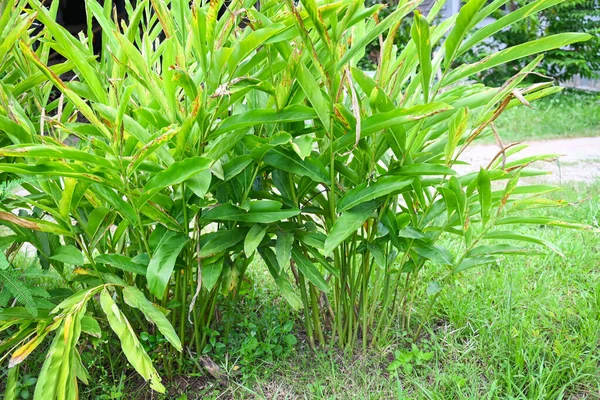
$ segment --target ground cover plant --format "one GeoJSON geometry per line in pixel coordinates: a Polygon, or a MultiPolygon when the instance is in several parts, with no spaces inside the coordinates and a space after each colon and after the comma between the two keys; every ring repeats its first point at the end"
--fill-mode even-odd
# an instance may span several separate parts
{"type": "MultiPolygon", "coordinates": [[[[519,147],[509,145],[477,173],[459,176],[452,168],[463,150],[480,136],[494,133],[494,122],[504,111],[560,91],[549,83],[521,85],[542,59],[540,53],[590,39],[588,34],[564,33],[508,48],[473,64],[458,64],[455,58],[509,24],[525,17],[522,13],[468,36],[470,29],[505,2],[470,0],[458,15],[440,23],[434,22],[444,3],[438,2],[426,17],[415,10],[419,1],[402,2],[382,21],[375,17],[381,6],[364,7],[362,2],[262,2],[259,11],[252,1],[235,2],[219,17],[222,2],[144,1],[126,5],[127,17],[121,20],[112,14],[111,2],[86,1],[88,16],[103,28],[73,37],[55,22],[57,1],[46,8],[36,0],[15,0],[5,3],[0,18],[0,172],[4,182],[0,219],[10,233],[1,238],[2,325],[1,360],[9,358],[5,399],[17,397],[20,364],[39,347],[47,352],[32,394],[35,399],[76,398],[89,377],[80,352],[96,339],[118,336],[123,356],[155,392],[165,392],[160,374],[173,377],[189,364],[198,365],[200,354],[223,351],[217,302],[235,308],[253,284],[246,272],[251,263],[261,263],[290,307],[300,313],[308,345],[336,347],[348,353],[383,345],[398,328],[418,340],[438,298],[457,275],[507,254],[536,255],[538,245],[560,254],[556,246],[534,235],[511,232],[510,226],[527,224],[585,229],[589,226],[548,216],[529,216],[527,210],[564,204],[541,196],[557,189],[548,185],[518,184],[520,178],[541,174],[528,165],[554,155],[518,158],[519,147]],[[499,88],[462,83],[472,75],[522,57],[537,57],[499,88]],[[59,282],[48,290],[14,272],[16,258],[26,248],[34,248],[40,269],[52,272],[59,282]],[[368,44],[379,37],[383,57],[373,78],[356,67],[368,44]],[[403,18],[412,20],[411,40],[397,53],[393,37],[403,18]],[[420,322],[412,317],[418,290],[425,285],[428,295],[420,322]],[[424,279],[431,265],[444,265],[445,273],[435,280],[424,279]],[[63,60],[50,66],[49,54],[59,53],[63,60]],[[94,40],[103,42],[102,54],[94,54],[94,40]]],[[[277,333],[247,347],[278,355],[294,344],[293,326],[282,320],[277,333]]],[[[410,355],[424,362],[428,355],[416,350],[410,355]]]]}

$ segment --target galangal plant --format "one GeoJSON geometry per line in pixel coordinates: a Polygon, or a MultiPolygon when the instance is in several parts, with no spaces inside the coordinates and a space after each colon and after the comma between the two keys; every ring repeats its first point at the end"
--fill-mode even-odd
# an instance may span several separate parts
{"type": "MultiPolygon", "coordinates": [[[[311,345],[331,343],[350,350],[360,342],[364,348],[386,337],[398,315],[408,328],[421,273],[429,264],[445,267],[446,279],[429,284],[430,308],[450,277],[504,254],[533,254],[523,243],[552,246],[536,238],[509,231],[511,225],[526,223],[581,227],[577,224],[523,216],[520,210],[561,204],[538,197],[556,188],[538,185],[518,186],[519,177],[540,175],[528,165],[549,155],[513,160],[520,146],[501,146],[497,157],[481,172],[459,175],[454,168],[465,148],[480,136],[495,133],[493,123],[504,110],[556,92],[550,83],[524,87],[519,85],[541,60],[540,55],[498,89],[465,83],[474,73],[590,38],[577,32],[551,36],[500,51],[474,64],[455,65],[456,56],[527,15],[516,14],[470,34],[471,29],[507,1],[470,0],[455,17],[435,23],[444,2],[437,2],[425,18],[416,9],[420,1],[403,1],[384,19],[374,18],[382,6],[365,7],[361,1],[344,0],[332,3],[263,1],[258,11],[253,0],[231,2],[218,18],[223,2],[144,0],[126,4],[126,18],[114,17],[111,2],[86,1],[89,29],[75,38],[54,22],[57,1],[47,9],[36,0],[10,0],[0,19],[8,24],[0,36],[0,176],[7,182],[19,182],[20,190],[7,194],[0,207],[0,219],[12,232],[2,247],[10,260],[24,243],[35,248],[41,268],[55,270],[64,282],[66,298],[54,308],[48,305],[34,317],[26,308],[0,311],[1,328],[10,335],[0,346],[16,366],[51,332],[54,336],[36,388],[36,398],[77,398],[77,379],[85,382],[85,371],[77,355],[80,331],[99,334],[98,318],[116,331],[127,359],[156,391],[164,388],[134,332],[148,329],[145,316],[178,351],[185,346],[199,354],[205,346],[219,296],[238,297],[247,267],[260,256],[286,301],[301,312],[311,345]],[[373,39],[381,42],[382,59],[373,75],[355,68],[373,39]],[[393,38],[402,20],[412,19],[411,40],[397,53],[393,38]],[[439,238],[458,236],[461,244],[445,249],[439,238]],[[94,55],[93,41],[102,41],[102,54],[94,55]]],[[[162,368],[169,374],[183,365],[184,352],[166,356],[162,368]]],[[[14,366],[8,388],[17,380],[14,366]]],[[[536,7],[543,8],[547,1],[537,0],[536,7]]]]}

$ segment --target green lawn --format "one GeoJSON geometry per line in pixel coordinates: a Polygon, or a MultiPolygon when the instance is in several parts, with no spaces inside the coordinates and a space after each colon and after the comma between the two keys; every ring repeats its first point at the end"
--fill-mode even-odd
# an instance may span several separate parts
{"type": "MultiPolygon", "coordinates": [[[[427,322],[424,336],[414,347],[409,334],[399,328],[386,347],[363,354],[359,349],[352,355],[322,349],[315,352],[309,349],[302,334],[290,335],[301,330],[301,325],[277,294],[277,290],[262,268],[250,272],[251,281],[239,311],[220,310],[222,331],[215,334],[210,356],[218,363],[228,385],[220,386],[200,373],[197,366],[191,363],[183,378],[170,382],[172,398],[303,399],[600,399],[600,239],[598,232],[561,230],[549,227],[533,226],[521,230],[556,243],[565,255],[548,254],[526,260],[510,256],[495,265],[465,272],[450,287],[446,287],[434,311],[434,317],[427,322]],[[395,359],[397,368],[393,372],[388,369],[395,359]]],[[[598,227],[600,216],[600,183],[591,186],[569,185],[560,195],[575,204],[550,211],[554,216],[580,221],[598,227]]],[[[442,272],[432,267],[423,279],[423,289],[414,314],[413,331],[423,313],[426,302],[425,286],[442,272]]],[[[142,384],[124,380],[126,389],[116,391],[123,393],[139,393],[139,399],[149,394],[142,384]]],[[[82,393],[93,399],[108,388],[96,385],[82,393]]],[[[103,371],[107,382],[112,379],[103,367],[92,372],[103,371]]]]}
{"type": "Polygon", "coordinates": [[[525,140],[538,140],[556,138],[583,137],[588,136],[600,136],[600,94],[568,90],[532,103],[533,109],[522,106],[507,110],[498,120],[496,125],[501,136],[505,142],[511,142],[525,140]]]}

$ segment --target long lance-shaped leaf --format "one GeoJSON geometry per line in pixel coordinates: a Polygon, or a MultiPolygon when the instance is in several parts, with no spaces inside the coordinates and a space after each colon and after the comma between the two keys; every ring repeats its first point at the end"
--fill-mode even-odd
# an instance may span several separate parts
{"type": "Polygon", "coordinates": [[[189,240],[189,237],[180,233],[168,232],[161,241],[158,247],[154,252],[150,260],[146,274],[148,282],[148,287],[151,293],[162,299],[174,268],[175,264],[180,252],[189,240]]]}
{"type": "Polygon", "coordinates": [[[262,159],[265,163],[282,170],[301,176],[306,176],[316,182],[328,182],[327,172],[318,159],[306,158],[303,160],[294,152],[286,150],[279,146],[271,149],[266,152],[262,159]]]}
{"type": "MultiPolygon", "coordinates": [[[[411,76],[416,69],[418,65],[417,49],[414,41],[411,40],[389,68],[388,71],[391,76],[385,78],[384,82],[390,82],[391,86],[390,97],[395,98],[399,95],[406,82],[411,76]]],[[[457,15],[455,15],[448,18],[436,26],[430,29],[430,40],[432,48],[445,36],[452,26],[457,15]]],[[[432,21],[427,20],[431,25],[432,21]]]]}
{"type": "Polygon", "coordinates": [[[259,248],[259,253],[267,266],[276,284],[287,302],[296,310],[300,310],[304,307],[302,301],[294,291],[292,286],[280,269],[276,259],[276,256],[269,247],[259,248]]]}
{"type": "Polygon", "coordinates": [[[228,249],[240,243],[245,238],[245,231],[240,229],[233,230],[223,230],[202,235],[200,241],[200,247],[201,249],[198,256],[202,258],[212,256],[228,249]]]}
{"type": "Polygon", "coordinates": [[[118,187],[118,182],[103,178],[85,169],[83,166],[71,163],[49,161],[44,163],[34,164],[12,163],[13,164],[4,163],[0,163],[0,171],[5,172],[12,172],[18,174],[29,175],[52,176],[50,177],[62,176],[95,183],[99,183],[107,186],[118,187]]]}
{"type": "Polygon", "coordinates": [[[14,28],[10,30],[6,36],[2,37],[2,31],[6,26],[0,26],[0,39],[2,39],[0,45],[0,59],[3,60],[6,58],[9,51],[20,37],[27,31],[36,17],[36,14],[33,14],[22,19],[14,28]]]}
{"type": "Polygon", "coordinates": [[[520,224],[543,225],[554,226],[564,228],[576,229],[591,230],[595,230],[592,226],[571,221],[564,221],[557,218],[549,217],[515,216],[517,217],[506,217],[500,218],[495,221],[495,225],[520,224]]]}
{"type": "Polygon", "coordinates": [[[145,276],[147,273],[147,267],[148,266],[136,263],[126,256],[118,254],[100,254],[94,259],[96,263],[101,264],[107,264],[124,271],[133,273],[145,276]]]}
{"type": "Polygon", "coordinates": [[[244,252],[247,258],[251,257],[266,234],[267,228],[268,227],[260,225],[256,224],[248,232],[244,240],[244,252]]]}
{"type": "Polygon", "coordinates": [[[229,72],[233,73],[251,53],[257,49],[273,36],[285,29],[285,25],[281,24],[275,24],[264,28],[252,31],[241,40],[236,43],[230,56],[227,61],[229,72]]]}
{"type": "Polygon", "coordinates": [[[585,33],[564,33],[546,37],[508,48],[498,52],[476,63],[463,65],[449,73],[443,83],[444,87],[459,80],[480,72],[511,61],[531,55],[566,46],[579,42],[589,40],[592,36],[585,33]]]}
{"type": "Polygon", "coordinates": [[[411,36],[417,47],[417,53],[419,61],[421,81],[421,85],[424,96],[424,102],[427,103],[429,99],[429,92],[432,73],[432,68],[431,55],[432,47],[430,36],[430,28],[427,19],[416,9],[414,13],[414,18],[411,30],[411,36]]]}
{"type": "Polygon", "coordinates": [[[516,241],[527,242],[538,244],[545,246],[552,250],[554,252],[564,258],[564,254],[554,245],[548,241],[541,238],[523,234],[515,233],[511,231],[492,231],[487,233],[484,237],[484,239],[512,240],[516,241]]]}
{"type": "Polygon", "coordinates": [[[418,6],[423,0],[415,0],[403,4],[387,17],[368,32],[343,55],[336,67],[337,70],[341,70],[355,55],[364,50],[365,47],[393,25],[401,20],[418,6]]]}
{"type": "Polygon", "coordinates": [[[296,77],[299,83],[311,104],[313,109],[316,111],[323,126],[328,129],[330,116],[330,106],[323,95],[320,87],[316,80],[304,64],[299,64],[296,77]]]}
{"type": "Polygon", "coordinates": [[[413,178],[405,178],[397,176],[383,176],[373,183],[365,182],[357,186],[349,191],[338,201],[337,206],[338,211],[341,212],[361,204],[401,190],[413,182],[413,178]]]}
{"type": "MultiPolygon", "coordinates": [[[[4,395],[4,400],[17,400],[19,392],[18,388],[19,374],[19,367],[15,367],[8,370],[6,383],[4,395]]],[[[0,5],[0,12],[2,9],[2,5],[0,5]]]]}
{"type": "Polygon", "coordinates": [[[139,309],[149,321],[155,324],[159,330],[164,336],[178,351],[182,352],[182,344],[173,327],[164,314],[153,305],[144,295],[141,291],[134,287],[129,286],[123,289],[123,294],[125,302],[132,307],[139,309]]]}
{"type": "Polygon", "coordinates": [[[477,186],[479,203],[481,208],[481,216],[484,224],[486,224],[489,218],[492,204],[492,200],[491,183],[490,178],[486,170],[481,167],[477,179],[477,186]]]}
{"type": "Polygon", "coordinates": [[[72,90],[68,88],[66,84],[50,69],[42,63],[36,55],[27,45],[20,43],[20,48],[26,57],[32,61],[61,92],[74,104],[81,113],[86,118],[107,138],[111,138],[112,136],[110,132],[107,128],[104,123],[101,122],[92,110],[83,99],[72,90]]]}
{"type": "Polygon", "coordinates": [[[329,292],[329,287],[327,283],[318,269],[296,246],[292,250],[292,257],[301,273],[316,287],[320,290],[324,292],[329,292]]]}
{"type": "Polygon", "coordinates": [[[492,22],[489,24],[476,30],[473,35],[466,40],[464,42],[456,54],[460,55],[472,48],[479,43],[512,24],[537,13],[545,9],[563,2],[565,0],[538,0],[525,5],[497,20],[492,22]]]}
{"type": "Polygon", "coordinates": [[[209,168],[212,161],[207,158],[197,156],[189,158],[173,163],[169,167],[153,176],[145,185],[142,193],[137,201],[138,208],[142,206],[162,189],[181,183],[190,178],[209,168]]]}
{"type": "Polygon", "coordinates": [[[32,4],[38,13],[38,18],[51,33],[58,43],[62,44],[61,49],[64,53],[64,56],[75,64],[80,74],[89,86],[97,100],[103,103],[107,103],[107,93],[98,77],[101,76],[93,66],[96,62],[90,62],[89,57],[93,54],[87,54],[85,47],[54,20],[44,6],[37,0],[30,0],[30,4],[32,4]]]}
{"type": "Polygon", "coordinates": [[[56,397],[56,393],[57,389],[56,384],[59,378],[61,366],[66,348],[64,326],[61,326],[57,331],[48,351],[46,358],[37,379],[37,381],[34,393],[34,400],[54,400],[56,397]]]}
{"type": "Polygon", "coordinates": [[[261,223],[266,224],[276,222],[293,217],[299,214],[301,210],[293,209],[288,209],[280,210],[248,212],[238,207],[231,204],[222,204],[202,214],[202,219],[208,221],[236,221],[246,223],[261,223]]]}
{"type": "MultiPolygon", "coordinates": [[[[451,105],[435,102],[422,105],[418,105],[407,109],[403,108],[398,108],[391,111],[374,114],[362,121],[361,126],[361,137],[366,137],[381,130],[390,129],[399,129],[406,124],[414,123],[420,119],[426,118],[452,109],[451,105]]],[[[335,148],[339,151],[352,145],[355,139],[354,135],[344,135],[336,141],[335,148]]]]}
{"type": "Polygon", "coordinates": [[[64,146],[48,145],[26,144],[2,147],[0,150],[0,156],[9,157],[54,158],[82,161],[109,169],[114,169],[118,167],[115,164],[105,158],[94,155],[87,152],[64,146]]]}
{"type": "Polygon", "coordinates": [[[161,379],[154,367],[150,358],[143,348],[136,336],[129,322],[124,315],[119,309],[111,297],[107,289],[103,289],[100,295],[100,305],[107,317],[108,322],[112,330],[116,333],[120,340],[122,349],[128,361],[145,380],[150,382],[150,387],[154,390],[160,393],[164,393],[165,389],[161,382],[161,379]]]}
{"type": "Polygon", "coordinates": [[[252,110],[226,118],[210,136],[212,138],[216,138],[219,134],[228,133],[237,129],[248,128],[263,124],[273,124],[289,122],[296,122],[315,119],[317,115],[314,109],[310,107],[299,105],[294,105],[283,108],[282,110],[262,109],[252,110]]]}
{"type": "Polygon", "coordinates": [[[373,200],[359,205],[342,213],[336,221],[328,234],[324,247],[324,254],[329,254],[347,238],[358,230],[363,224],[373,213],[378,208],[378,202],[373,200]]]}
{"type": "Polygon", "coordinates": [[[475,15],[481,8],[485,4],[486,0],[469,0],[461,9],[456,19],[454,28],[452,30],[445,41],[444,69],[447,71],[451,64],[461,43],[465,37],[469,29],[472,20],[475,15]]]}

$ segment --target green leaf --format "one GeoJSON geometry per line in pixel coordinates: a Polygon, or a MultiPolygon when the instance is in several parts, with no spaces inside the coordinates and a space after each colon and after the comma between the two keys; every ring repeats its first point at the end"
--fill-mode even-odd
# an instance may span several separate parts
{"type": "Polygon", "coordinates": [[[172,164],[164,170],[153,176],[146,184],[141,195],[137,201],[138,208],[140,208],[151,198],[162,189],[181,183],[208,169],[212,161],[207,158],[196,156],[179,161],[172,164]]]}
{"type": "Polygon", "coordinates": [[[271,248],[268,247],[258,248],[262,258],[265,262],[276,284],[287,302],[296,310],[302,309],[303,304],[301,300],[294,291],[290,283],[281,272],[277,263],[276,257],[271,248]]]}
{"type": "Polygon", "coordinates": [[[294,291],[292,286],[289,281],[281,276],[275,279],[275,283],[281,292],[286,301],[291,305],[294,310],[301,310],[303,307],[302,301],[294,291]]]}
{"type": "Polygon", "coordinates": [[[4,400],[16,400],[18,399],[17,395],[19,394],[18,387],[19,369],[17,366],[12,368],[8,369],[6,385],[4,393],[4,400]]]}
{"type": "Polygon", "coordinates": [[[245,232],[239,229],[235,229],[233,230],[223,230],[202,235],[200,239],[200,248],[199,257],[204,258],[218,253],[236,245],[243,240],[245,236],[245,232]]]}
{"type": "MultiPolygon", "coordinates": [[[[24,305],[30,315],[37,318],[39,313],[39,311],[34,300],[32,290],[23,282],[19,279],[19,275],[3,268],[0,271],[0,281],[3,287],[3,291],[7,290],[18,303],[24,305]]],[[[3,258],[5,253],[0,252],[3,258]]]]}
{"type": "Polygon", "coordinates": [[[103,167],[111,170],[117,167],[114,163],[105,158],[94,155],[87,151],[83,151],[64,146],[58,146],[47,144],[43,145],[31,144],[21,144],[0,148],[0,156],[9,157],[16,157],[47,158],[71,160],[78,161],[82,161],[88,164],[103,167]]]}
{"type": "Polygon", "coordinates": [[[294,138],[291,144],[292,148],[298,155],[302,160],[311,155],[313,147],[313,138],[309,135],[301,135],[301,136],[294,138]]]}
{"type": "Polygon", "coordinates": [[[203,263],[201,268],[202,276],[202,285],[210,292],[214,288],[218,281],[223,269],[224,260],[221,256],[219,259],[213,262],[209,263],[203,263]]]}
{"type": "Polygon", "coordinates": [[[421,81],[421,84],[424,96],[425,103],[429,102],[429,91],[432,72],[430,28],[427,19],[417,10],[415,10],[413,23],[411,29],[411,36],[417,47],[417,52],[419,60],[421,81]]]}
{"type": "Polygon", "coordinates": [[[57,23],[55,19],[50,14],[46,7],[36,0],[30,0],[29,2],[37,12],[37,19],[44,24],[45,29],[49,30],[56,42],[60,44],[64,56],[75,64],[78,72],[85,82],[90,88],[97,100],[102,103],[107,103],[107,93],[100,79],[101,75],[95,67],[99,64],[95,62],[89,62],[92,55],[87,48],[64,28],[57,23]]]}
{"type": "Polygon", "coordinates": [[[240,156],[236,157],[228,161],[227,163],[223,164],[224,180],[229,181],[230,180],[245,170],[245,168],[253,162],[251,155],[247,154],[240,156]]]}
{"type": "Polygon", "coordinates": [[[444,67],[447,72],[451,64],[454,59],[458,49],[470,28],[472,20],[477,13],[486,2],[486,0],[469,0],[466,4],[462,6],[458,15],[455,21],[455,24],[445,41],[445,46],[444,67]]]}
{"type": "MultiPolygon", "coordinates": [[[[363,137],[379,131],[425,118],[448,110],[453,107],[445,103],[434,102],[422,105],[418,105],[410,108],[398,108],[391,111],[378,113],[367,118],[362,121],[361,137],[363,137]]],[[[346,141],[352,142],[355,138],[351,137],[346,141]]]]}
{"type": "Polygon", "coordinates": [[[481,215],[484,226],[489,220],[492,202],[491,182],[487,170],[481,167],[478,175],[477,182],[478,197],[481,208],[481,215]]]}
{"type": "Polygon", "coordinates": [[[465,64],[449,73],[443,81],[443,85],[446,86],[477,73],[517,59],[559,48],[578,42],[589,40],[591,35],[583,33],[563,33],[560,34],[548,36],[532,41],[507,48],[489,56],[478,62],[473,64],[465,64]]]}
{"type": "Polygon", "coordinates": [[[432,281],[434,282],[430,282],[427,288],[426,293],[428,297],[429,297],[433,296],[442,291],[442,287],[438,282],[432,281]]]}
{"type": "Polygon", "coordinates": [[[82,332],[95,337],[100,338],[102,337],[102,331],[99,324],[97,320],[90,316],[86,315],[81,318],[81,328],[82,332]]]}
{"type": "Polygon", "coordinates": [[[416,241],[413,245],[414,251],[421,256],[427,259],[443,265],[452,265],[454,264],[451,253],[445,248],[440,246],[434,245],[429,244],[422,241],[416,241]]]}
{"type": "MultiPolygon", "coordinates": [[[[206,221],[234,221],[248,223],[261,223],[265,224],[282,221],[282,220],[291,218],[299,214],[300,210],[295,209],[271,210],[251,209],[247,211],[230,203],[226,203],[213,208],[203,214],[202,219],[206,221]]],[[[280,208],[282,203],[278,203],[280,208]]]]}
{"type": "Polygon", "coordinates": [[[276,255],[277,263],[279,264],[280,270],[283,270],[290,265],[291,252],[294,241],[294,237],[292,233],[279,230],[277,231],[276,250],[276,255]]]}
{"type": "Polygon", "coordinates": [[[112,330],[116,333],[120,340],[122,349],[128,361],[145,380],[150,382],[150,387],[154,390],[160,393],[164,393],[165,389],[161,382],[161,379],[154,367],[150,358],[137,338],[129,322],[125,316],[119,309],[106,289],[103,289],[100,295],[100,305],[107,317],[108,322],[112,330]]]}
{"type": "Polygon", "coordinates": [[[56,251],[50,258],[50,259],[58,261],[67,264],[76,266],[80,266],[84,264],[84,260],[83,255],[81,251],[75,247],[71,245],[66,245],[64,246],[60,246],[56,251]]]}
{"type": "Polygon", "coordinates": [[[146,275],[150,292],[162,300],[177,259],[180,253],[189,240],[189,236],[179,233],[168,231],[160,241],[158,247],[154,250],[147,269],[146,275]]]}
{"type": "MultiPolygon", "coordinates": [[[[539,0],[520,5],[515,11],[513,11],[490,23],[475,30],[472,36],[465,40],[457,54],[460,55],[472,48],[478,43],[490,37],[510,25],[522,19],[529,17],[542,10],[553,6],[563,2],[565,0],[539,0]]],[[[500,4],[504,4],[508,1],[501,1],[500,4]]]]}
{"type": "Polygon", "coordinates": [[[460,108],[451,118],[449,124],[449,133],[448,140],[445,147],[445,152],[446,166],[450,166],[453,160],[455,150],[463,135],[466,130],[468,123],[469,112],[467,108],[460,108]]]}
{"type": "Polygon", "coordinates": [[[591,226],[571,221],[564,221],[556,218],[550,217],[516,216],[518,217],[507,217],[501,218],[495,221],[495,225],[520,224],[528,224],[541,225],[554,226],[563,228],[578,229],[582,229],[589,230],[594,228],[591,226]]]}
{"type": "Polygon", "coordinates": [[[294,260],[299,271],[316,287],[320,290],[324,292],[329,292],[329,287],[322,275],[316,266],[295,246],[292,251],[292,256],[294,260]]]}
{"type": "Polygon", "coordinates": [[[500,254],[523,255],[539,255],[540,253],[533,250],[532,248],[507,244],[501,243],[503,244],[485,245],[478,246],[470,250],[467,254],[467,258],[478,256],[496,255],[500,254]]]}
{"type": "Polygon", "coordinates": [[[388,172],[389,175],[402,176],[410,176],[414,177],[436,175],[442,176],[447,175],[454,175],[457,173],[452,169],[443,165],[429,163],[425,164],[418,163],[416,164],[406,164],[392,170],[388,172]]]}
{"type": "Polygon", "coordinates": [[[313,108],[300,105],[291,105],[280,110],[266,109],[256,109],[248,111],[244,113],[234,115],[225,119],[211,135],[211,137],[215,137],[219,135],[243,128],[249,128],[264,124],[273,124],[291,122],[301,122],[314,119],[317,115],[313,108]]]}
{"type": "Polygon", "coordinates": [[[148,321],[152,322],[169,342],[180,352],[182,351],[182,344],[173,327],[162,312],[153,305],[144,295],[141,291],[134,287],[128,286],[123,289],[123,296],[124,300],[128,305],[141,311],[148,321]]]}
{"type": "MultiPolygon", "coordinates": [[[[32,49],[22,42],[19,42],[20,49],[27,58],[32,61],[49,80],[73,103],[81,113],[87,119],[107,138],[111,138],[111,133],[96,115],[92,109],[87,105],[86,101],[79,96],[72,90],[58,77],[54,71],[50,69],[43,63],[39,59],[32,49]]],[[[98,73],[95,71],[90,71],[89,77],[91,77],[98,73]]],[[[82,61],[87,64],[86,57],[82,57],[82,61]]],[[[43,5],[40,9],[44,9],[43,5]]],[[[99,93],[93,93],[96,95],[99,93]]]]}
{"type": "Polygon", "coordinates": [[[341,212],[371,200],[399,191],[409,185],[413,182],[413,178],[404,178],[396,176],[382,176],[375,182],[365,182],[355,187],[349,191],[338,201],[337,206],[338,211],[341,212]]]}
{"type": "Polygon", "coordinates": [[[480,257],[468,257],[463,260],[451,273],[455,274],[474,267],[491,263],[496,261],[496,258],[492,256],[484,256],[480,257]]]}
{"type": "Polygon", "coordinates": [[[210,186],[212,178],[211,170],[207,169],[199,172],[185,181],[187,186],[200,198],[204,198],[210,186]]]}
{"type": "Polygon", "coordinates": [[[329,254],[347,238],[358,230],[363,224],[376,210],[379,204],[374,200],[359,205],[342,213],[336,221],[328,234],[325,242],[324,251],[325,255],[329,254]]]}
{"type": "Polygon", "coordinates": [[[244,252],[249,259],[255,251],[258,246],[263,239],[267,231],[267,226],[262,226],[257,224],[257,225],[252,226],[245,238],[244,243],[244,252]]]}
{"type": "Polygon", "coordinates": [[[99,228],[102,224],[110,211],[107,207],[97,207],[89,214],[87,224],[85,227],[85,229],[90,239],[94,238],[99,228]]]}
{"type": "Polygon", "coordinates": [[[558,248],[548,241],[541,238],[523,234],[515,233],[511,231],[492,231],[485,234],[484,239],[514,240],[517,241],[533,243],[542,245],[547,247],[560,256],[564,258],[564,254],[558,248]]]}
{"type": "Polygon", "coordinates": [[[382,21],[380,23],[376,24],[357,41],[343,56],[339,61],[336,67],[337,70],[341,70],[352,58],[360,52],[363,52],[367,45],[377,38],[381,34],[387,30],[396,23],[401,21],[405,16],[417,7],[420,3],[420,1],[412,1],[401,4],[398,8],[382,21]]]}
{"type": "Polygon", "coordinates": [[[101,264],[107,264],[124,271],[134,273],[140,275],[146,276],[147,272],[147,265],[140,264],[132,261],[130,257],[118,254],[100,254],[95,258],[95,262],[101,264]]]}
{"type": "MultiPolygon", "coordinates": [[[[34,400],[56,399],[57,383],[60,378],[60,374],[63,361],[66,351],[66,336],[64,330],[64,326],[62,326],[57,330],[54,338],[50,346],[46,357],[39,374],[34,393],[34,400]]],[[[69,363],[65,359],[64,363],[69,363]]]]}
{"type": "Polygon", "coordinates": [[[323,126],[328,127],[330,118],[330,103],[326,100],[321,91],[321,89],[318,83],[308,69],[305,64],[300,64],[297,69],[296,78],[301,87],[311,104],[313,109],[315,110],[323,126]]]}
{"type": "Polygon", "coordinates": [[[270,149],[264,154],[263,159],[265,163],[282,170],[288,172],[301,176],[306,176],[314,181],[323,183],[329,181],[326,170],[318,160],[309,158],[303,160],[295,153],[284,149],[279,146],[270,149]]]}

